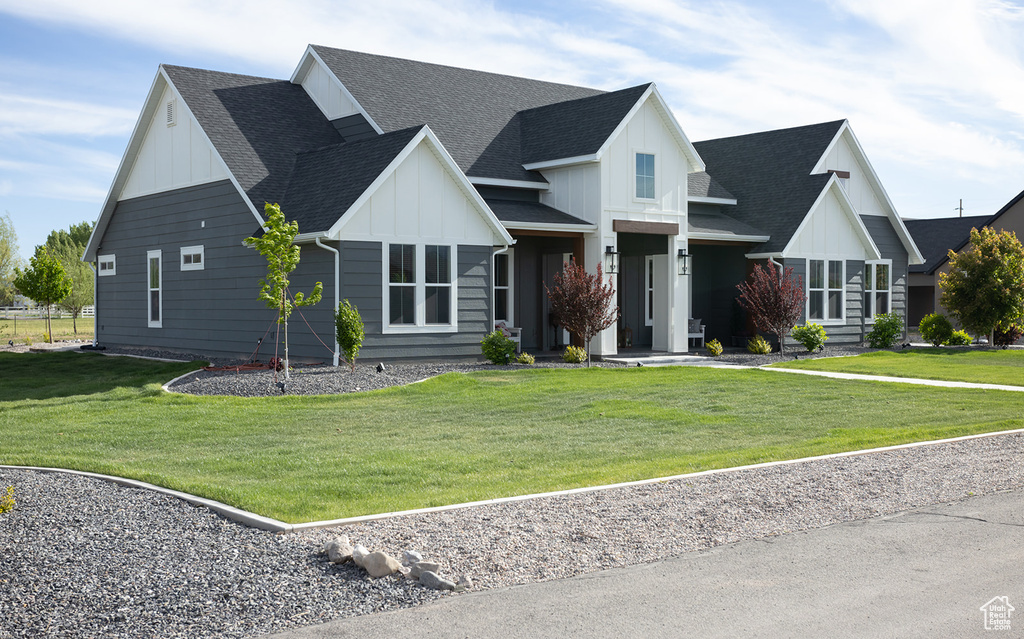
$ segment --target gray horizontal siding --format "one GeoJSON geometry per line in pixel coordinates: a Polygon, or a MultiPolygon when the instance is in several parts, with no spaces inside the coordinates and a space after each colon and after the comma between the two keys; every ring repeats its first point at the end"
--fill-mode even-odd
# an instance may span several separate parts
{"type": "Polygon", "coordinates": [[[900,314],[906,323],[908,274],[908,254],[902,242],[888,218],[879,216],[860,216],[871,235],[883,258],[892,260],[891,276],[892,280],[891,299],[892,311],[900,314]]]}

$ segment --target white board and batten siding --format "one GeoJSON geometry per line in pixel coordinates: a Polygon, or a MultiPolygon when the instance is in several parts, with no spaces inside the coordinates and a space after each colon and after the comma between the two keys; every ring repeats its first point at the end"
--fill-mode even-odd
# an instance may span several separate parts
{"type": "Polygon", "coordinates": [[[867,256],[864,246],[848,215],[844,210],[836,194],[830,189],[809,214],[809,218],[790,245],[790,249],[784,257],[819,257],[825,259],[845,259],[864,260],[867,256]]]}
{"type": "Polygon", "coordinates": [[[495,232],[484,218],[484,214],[456,182],[428,144],[421,142],[357,210],[346,213],[342,234],[346,240],[398,242],[450,243],[489,246],[496,243],[495,232]]]}
{"type": "Polygon", "coordinates": [[[303,88],[324,114],[329,121],[355,114],[360,112],[356,104],[342,88],[339,82],[319,61],[315,61],[309,68],[301,82],[303,88]]]}
{"type": "Polygon", "coordinates": [[[543,170],[542,174],[550,185],[549,190],[540,194],[540,203],[547,205],[594,224],[599,224],[602,207],[601,196],[601,170],[600,163],[590,163],[552,169],[543,170]]]}
{"type": "Polygon", "coordinates": [[[146,129],[144,139],[124,186],[117,199],[121,200],[224,180],[228,178],[228,172],[219,156],[204,136],[199,125],[171,88],[165,86],[158,103],[159,107],[146,129]]]}
{"type": "Polygon", "coordinates": [[[846,171],[850,173],[849,179],[840,182],[846,188],[848,196],[859,214],[877,216],[887,216],[886,210],[879,199],[872,182],[868,177],[867,169],[856,156],[849,138],[849,131],[845,131],[824,159],[824,170],[846,171]]]}

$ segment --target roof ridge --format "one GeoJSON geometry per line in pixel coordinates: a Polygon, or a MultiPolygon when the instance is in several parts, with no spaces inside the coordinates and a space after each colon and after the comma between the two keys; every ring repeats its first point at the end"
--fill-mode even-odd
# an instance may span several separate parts
{"type": "Polygon", "coordinates": [[[848,119],[844,119],[797,126],[749,133],[708,139],[694,142],[695,145],[726,140],[735,140],[741,138],[749,138],[771,134],[790,133],[800,130],[808,130],[819,127],[834,126],[838,129],[848,119]]]}
{"type": "Polygon", "coordinates": [[[562,107],[576,103],[604,98],[607,99],[623,93],[634,91],[641,89],[645,91],[655,82],[648,82],[637,85],[613,91],[603,92],[595,95],[582,97],[530,108],[521,110],[516,113],[518,115],[541,111],[541,110],[562,107]]]}
{"type": "Polygon", "coordinates": [[[326,151],[342,147],[353,147],[357,145],[375,143],[388,139],[404,135],[408,135],[417,133],[429,125],[423,124],[395,131],[375,135],[372,137],[349,141],[345,141],[304,150],[295,153],[296,157],[314,153],[326,151]]]}
{"type": "Polygon", "coordinates": [[[261,80],[279,82],[287,82],[289,81],[281,78],[274,78],[263,76],[259,76],[229,72],[179,65],[162,63],[158,66],[166,70],[196,71],[198,72],[222,76],[230,76],[240,78],[250,78],[256,80],[261,80]]]}

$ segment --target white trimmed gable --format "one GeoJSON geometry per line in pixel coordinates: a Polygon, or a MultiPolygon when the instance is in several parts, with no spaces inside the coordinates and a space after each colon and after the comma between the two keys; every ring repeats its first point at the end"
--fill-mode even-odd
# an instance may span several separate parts
{"type": "Polygon", "coordinates": [[[294,84],[300,84],[328,120],[334,120],[352,115],[362,114],[378,134],[384,132],[356,100],[343,84],[327,66],[310,45],[303,56],[290,81],[294,84]]]}
{"type": "Polygon", "coordinates": [[[843,188],[834,176],[830,181],[805,218],[782,254],[784,258],[802,257],[838,259],[869,260],[882,258],[868,231],[852,206],[843,188]]]}
{"type": "Polygon", "coordinates": [[[509,245],[513,240],[428,128],[424,127],[403,151],[341,218],[329,232],[331,237],[347,240],[454,243],[482,245],[509,245]]]}
{"type": "Polygon", "coordinates": [[[165,83],[156,103],[157,107],[144,132],[142,142],[123,187],[117,197],[117,201],[149,194],[227,179],[229,175],[227,168],[204,134],[195,118],[173,88],[165,83]]]}

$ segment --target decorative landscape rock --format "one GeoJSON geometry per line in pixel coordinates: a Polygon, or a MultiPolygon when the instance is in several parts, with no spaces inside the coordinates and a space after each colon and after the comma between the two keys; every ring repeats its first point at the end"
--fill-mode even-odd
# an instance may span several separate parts
{"type": "Polygon", "coordinates": [[[473,582],[470,576],[466,575],[462,575],[459,579],[456,585],[456,591],[461,591],[469,589],[473,587],[473,582]]]}
{"type": "Polygon", "coordinates": [[[419,580],[422,585],[430,589],[441,590],[454,591],[456,587],[456,584],[439,576],[435,573],[431,571],[425,571],[420,575],[419,580]]]}
{"type": "Polygon", "coordinates": [[[403,554],[403,564],[408,566],[412,566],[414,564],[423,560],[422,555],[418,552],[414,550],[405,550],[403,554]]]}
{"type": "Polygon", "coordinates": [[[364,558],[371,553],[363,546],[358,544],[353,548],[352,555],[352,559],[355,564],[360,567],[364,567],[364,558]]]}
{"type": "Polygon", "coordinates": [[[325,549],[329,561],[336,564],[343,563],[352,560],[353,556],[353,548],[347,535],[341,535],[328,542],[325,549]]]}
{"type": "Polygon", "coordinates": [[[435,562],[420,561],[413,564],[410,568],[409,576],[415,579],[419,579],[423,573],[428,571],[436,573],[440,570],[440,564],[435,562]]]}
{"type": "Polygon", "coordinates": [[[375,551],[362,558],[362,566],[372,578],[381,578],[399,572],[402,567],[398,561],[385,553],[380,551],[375,551]]]}

